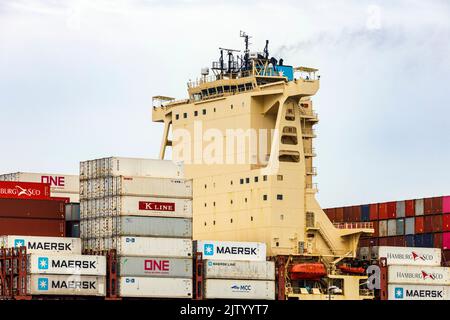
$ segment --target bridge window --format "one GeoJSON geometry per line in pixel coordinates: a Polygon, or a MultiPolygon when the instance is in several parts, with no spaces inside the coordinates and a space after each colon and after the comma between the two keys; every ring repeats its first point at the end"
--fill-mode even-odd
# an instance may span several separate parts
{"type": "Polygon", "coordinates": [[[203,109],[202,112],[203,115],[206,115],[206,109],[203,109]]]}
{"type": "Polygon", "coordinates": [[[244,184],[244,179],[241,178],[240,180],[240,184],[244,184]]]}
{"type": "Polygon", "coordinates": [[[184,113],[183,116],[185,118],[187,118],[187,113],[184,113]]]}
{"type": "Polygon", "coordinates": [[[246,182],[247,184],[250,183],[250,179],[248,178],[246,178],[246,182]]]}
{"type": "Polygon", "coordinates": [[[177,119],[175,120],[179,120],[179,114],[176,114],[175,118],[177,119]]]}
{"type": "Polygon", "coordinates": [[[277,200],[283,200],[283,195],[282,194],[278,194],[277,196],[277,200]]]}
{"type": "Polygon", "coordinates": [[[277,180],[279,181],[283,181],[283,175],[277,175],[277,180]]]}
{"type": "Polygon", "coordinates": [[[263,177],[263,181],[267,181],[267,175],[264,175],[263,177]]]}
{"type": "Polygon", "coordinates": [[[196,109],[194,112],[194,116],[198,116],[198,111],[196,109]]]}
{"type": "Polygon", "coordinates": [[[259,176],[255,176],[254,178],[254,182],[257,183],[259,178],[257,177],[259,176]]]}
{"type": "Polygon", "coordinates": [[[266,201],[267,201],[267,197],[268,199],[267,195],[263,195],[263,200],[266,201]]]}

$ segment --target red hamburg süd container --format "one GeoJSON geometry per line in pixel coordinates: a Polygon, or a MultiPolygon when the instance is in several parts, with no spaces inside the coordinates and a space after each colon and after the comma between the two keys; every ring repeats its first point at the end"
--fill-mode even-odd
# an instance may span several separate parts
{"type": "Polygon", "coordinates": [[[387,204],[387,209],[388,219],[394,219],[396,218],[396,214],[397,204],[396,202],[390,202],[388,203],[387,204]]]}
{"type": "Polygon", "coordinates": [[[450,250],[450,232],[446,232],[448,233],[443,233],[443,243],[442,248],[445,250],[450,250]]]}
{"type": "Polygon", "coordinates": [[[424,219],[424,233],[429,233],[433,232],[433,216],[425,216],[424,219]]]}
{"type": "Polygon", "coordinates": [[[442,232],[443,218],[443,216],[441,215],[435,215],[433,216],[432,217],[432,232],[442,232]]]}
{"type": "Polygon", "coordinates": [[[450,196],[446,196],[444,197],[443,198],[443,213],[450,213],[450,196]]]}
{"type": "Polygon", "coordinates": [[[388,216],[387,203],[380,203],[378,206],[379,220],[387,220],[388,218],[388,216]]]}
{"type": "Polygon", "coordinates": [[[393,236],[386,238],[387,240],[387,246],[397,246],[396,238],[398,237],[391,237],[393,236]]]}
{"type": "Polygon", "coordinates": [[[335,222],[340,222],[340,223],[344,222],[344,208],[335,208],[335,222]]]}
{"type": "Polygon", "coordinates": [[[387,243],[389,243],[388,237],[381,237],[383,238],[379,238],[379,246],[391,246],[387,243]]]}
{"type": "Polygon", "coordinates": [[[433,198],[425,198],[424,201],[424,213],[425,215],[429,215],[433,213],[433,198]]]}
{"type": "Polygon", "coordinates": [[[406,244],[404,236],[398,236],[394,237],[395,239],[395,246],[400,247],[405,247],[406,244]]]}
{"type": "Polygon", "coordinates": [[[379,224],[380,223],[377,222],[373,223],[374,234],[373,232],[372,237],[376,238],[379,237],[379,224]]]}
{"type": "Polygon", "coordinates": [[[370,219],[371,221],[375,221],[378,220],[379,216],[378,218],[378,204],[370,204],[370,219]]]}
{"type": "Polygon", "coordinates": [[[0,181],[0,198],[15,199],[50,199],[50,184],[36,183],[22,182],[0,181]]]}
{"type": "Polygon", "coordinates": [[[360,222],[362,221],[361,212],[361,206],[357,205],[359,206],[352,206],[352,215],[351,222],[360,222]]]}
{"type": "Polygon", "coordinates": [[[352,207],[344,207],[344,222],[352,222],[352,216],[353,212],[352,207]]]}
{"type": "Polygon", "coordinates": [[[444,232],[450,232],[450,214],[445,214],[442,216],[443,220],[443,224],[442,228],[444,232]]]}
{"type": "Polygon", "coordinates": [[[405,213],[406,217],[414,217],[415,215],[415,200],[406,200],[405,203],[405,213]]]}
{"type": "Polygon", "coordinates": [[[436,197],[432,199],[432,210],[433,214],[442,214],[443,212],[443,197],[436,197]]]}
{"type": "Polygon", "coordinates": [[[369,240],[371,239],[367,238],[361,238],[359,242],[359,247],[369,247],[369,240]]]}
{"type": "Polygon", "coordinates": [[[68,203],[70,203],[70,198],[64,197],[52,197],[49,199],[56,201],[61,201],[67,204],[68,203]]]}
{"type": "Polygon", "coordinates": [[[61,201],[53,200],[33,200],[11,199],[0,199],[0,217],[18,218],[22,218],[26,219],[30,218],[39,219],[64,219],[65,215],[65,202],[61,201]]]}
{"type": "Polygon", "coordinates": [[[415,218],[415,233],[418,234],[424,233],[424,217],[422,216],[415,218]]]}
{"type": "Polygon", "coordinates": [[[12,235],[35,236],[64,237],[65,235],[65,221],[60,219],[61,220],[39,219],[28,219],[6,218],[0,217],[0,235],[12,235]]]}
{"type": "Polygon", "coordinates": [[[434,237],[433,241],[434,245],[434,248],[442,248],[443,237],[442,233],[434,233],[433,237],[434,237]]]}

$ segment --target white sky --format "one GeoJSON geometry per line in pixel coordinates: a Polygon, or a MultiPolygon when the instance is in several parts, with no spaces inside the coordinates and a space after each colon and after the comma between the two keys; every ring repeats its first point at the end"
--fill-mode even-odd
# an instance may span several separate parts
{"type": "Polygon", "coordinates": [[[318,67],[322,76],[321,88],[314,101],[321,120],[317,127],[318,137],[316,142],[319,192],[319,199],[323,207],[450,194],[450,85],[450,3],[445,0],[426,1],[410,0],[384,1],[346,0],[314,1],[171,1],[115,0],[64,1],[50,0],[0,0],[0,119],[2,136],[0,140],[0,172],[37,171],[78,173],[78,161],[112,155],[156,158],[158,154],[162,127],[151,122],[151,97],[159,94],[185,98],[186,82],[197,77],[201,68],[218,58],[218,46],[242,48],[239,30],[246,30],[251,36],[254,50],[262,50],[266,38],[270,40],[271,54],[284,58],[286,64],[318,67]]]}

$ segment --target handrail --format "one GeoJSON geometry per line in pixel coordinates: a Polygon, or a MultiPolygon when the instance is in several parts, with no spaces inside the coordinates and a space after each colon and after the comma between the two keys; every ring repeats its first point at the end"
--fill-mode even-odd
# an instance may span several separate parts
{"type": "Polygon", "coordinates": [[[334,223],[334,226],[338,229],[373,229],[374,227],[374,223],[372,222],[349,222],[345,223],[334,223]]]}

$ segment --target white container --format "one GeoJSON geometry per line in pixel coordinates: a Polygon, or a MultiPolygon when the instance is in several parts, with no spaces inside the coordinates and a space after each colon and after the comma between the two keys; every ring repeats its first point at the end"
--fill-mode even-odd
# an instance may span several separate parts
{"type": "Polygon", "coordinates": [[[143,257],[150,256],[160,257],[187,258],[192,257],[192,241],[188,239],[157,238],[143,237],[115,237],[117,238],[106,239],[104,240],[105,246],[111,246],[103,249],[116,249],[119,256],[139,256],[143,257]]]}
{"type": "Polygon", "coordinates": [[[0,247],[10,248],[15,247],[26,246],[28,254],[37,253],[50,253],[73,254],[77,254],[81,255],[81,239],[77,238],[48,237],[18,236],[6,236],[0,237],[0,247]]]}
{"type": "Polygon", "coordinates": [[[119,284],[119,295],[122,297],[151,298],[192,298],[193,283],[192,279],[170,278],[133,277],[120,277],[119,284]]]}
{"type": "Polygon", "coordinates": [[[185,278],[191,278],[193,274],[193,259],[187,259],[165,258],[153,257],[119,257],[119,272],[120,276],[151,277],[185,278]]]}
{"type": "Polygon", "coordinates": [[[205,260],[225,260],[232,261],[230,260],[255,261],[266,261],[266,243],[248,242],[240,242],[216,241],[198,240],[200,241],[196,241],[196,251],[202,253],[205,260]]]}
{"type": "Polygon", "coordinates": [[[152,197],[116,197],[113,203],[114,207],[108,211],[110,215],[152,216],[169,217],[179,217],[192,218],[192,200],[188,199],[181,199],[169,198],[165,199],[152,197]]]}
{"type": "Polygon", "coordinates": [[[450,285],[450,268],[446,267],[439,267],[417,266],[390,266],[388,270],[388,283],[392,283],[430,285],[450,285]]]}
{"type": "Polygon", "coordinates": [[[106,284],[105,277],[70,275],[30,275],[28,278],[28,287],[27,285],[28,294],[35,295],[62,295],[85,296],[106,296],[106,284]]]}
{"type": "Polygon", "coordinates": [[[127,236],[161,237],[167,238],[187,238],[192,239],[192,219],[178,218],[150,217],[139,217],[123,216],[121,217],[113,217],[97,219],[100,226],[100,237],[127,236]]]}
{"type": "Polygon", "coordinates": [[[205,281],[205,290],[204,295],[206,299],[244,299],[267,300],[275,300],[275,281],[242,280],[229,280],[209,279],[205,281]]]}
{"type": "Polygon", "coordinates": [[[234,261],[212,260],[206,260],[204,263],[204,275],[205,279],[240,279],[263,280],[275,280],[275,263],[270,261],[234,261]]]}
{"type": "Polygon", "coordinates": [[[28,257],[28,272],[31,274],[60,274],[71,275],[75,274],[82,275],[106,276],[106,257],[102,256],[76,255],[72,254],[59,255],[52,254],[48,255],[40,254],[30,254],[28,257]]]}
{"type": "Polygon", "coordinates": [[[392,284],[388,286],[388,299],[391,300],[450,300],[450,286],[435,286],[413,285],[392,284]]]}
{"type": "Polygon", "coordinates": [[[162,198],[146,197],[118,197],[106,197],[93,200],[81,200],[81,218],[90,218],[112,216],[142,216],[167,217],[192,218],[192,200],[188,199],[162,198]]]}
{"type": "Polygon", "coordinates": [[[434,248],[419,248],[397,247],[391,247],[379,246],[378,249],[378,258],[387,258],[387,265],[405,265],[428,266],[440,266],[441,260],[441,250],[434,248]]]}
{"type": "Polygon", "coordinates": [[[127,196],[177,198],[192,198],[192,180],[164,178],[142,177],[128,177],[120,176],[118,177],[107,177],[81,181],[80,187],[80,194],[83,199],[87,199],[110,196],[127,196]]]}
{"type": "Polygon", "coordinates": [[[80,201],[80,197],[78,193],[63,193],[51,191],[51,197],[62,198],[69,198],[71,203],[79,203],[80,201]]]}
{"type": "MultiPolygon", "coordinates": [[[[77,175],[56,174],[40,173],[18,172],[16,173],[4,174],[0,175],[0,181],[12,181],[29,182],[46,183],[50,183],[52,193],[72,193],[79,194],[79,176],[77,175]]],[[[53,195],[54,197],[59,196],[57,195],[53,195]]]]}
{"type": "Polygon", "coordinates": [[[110,157],[111,158],[106,158],[87,161],[80,163],[80,180],[93,179],[111,176],[125,176],[148,177],[173,178],[184,178],[184,170],[182,164],[177,164],[169,160],[142,159],[132,158],[110,157]]]}

